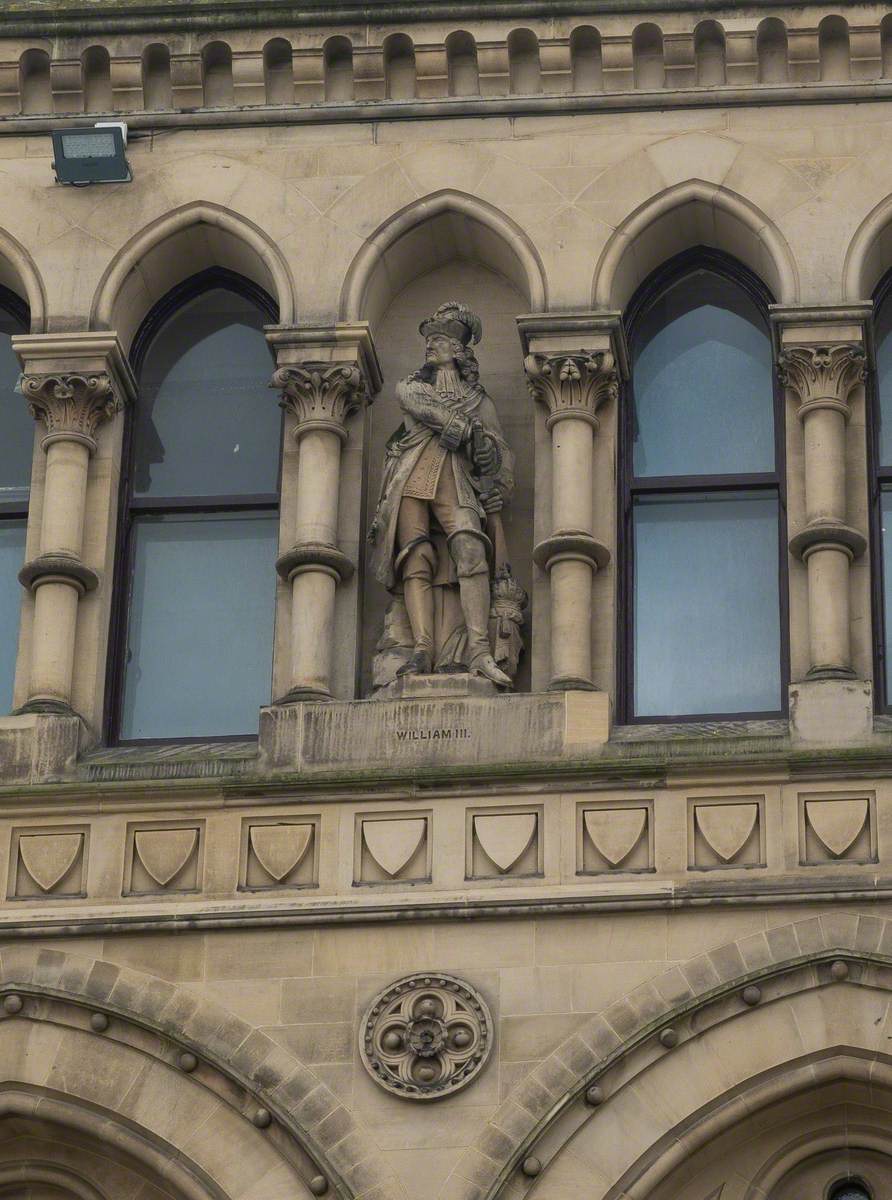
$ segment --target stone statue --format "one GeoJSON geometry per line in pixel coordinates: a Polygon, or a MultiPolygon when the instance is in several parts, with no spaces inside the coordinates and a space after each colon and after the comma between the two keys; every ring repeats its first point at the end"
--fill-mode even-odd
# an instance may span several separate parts
{"type": "Polygon", "coordinates": [[[393,593],[374,666],[374,686],[385,686],[397,676],[465,672],[484,677],[501,688],[510,688],[522,646],[519,629],[527,596],[513,578],[507,560],[500,512],[513,491],[513,456],[505,440],[493,402],[479,382],[479,368],[473,347],[482,337],[481,321],[464,304],[448,301],[418,327],[425,340],[425,365],[396,386],[404,421],[387,443],[379,502],[369,536],[374,576],[393,593]]]}

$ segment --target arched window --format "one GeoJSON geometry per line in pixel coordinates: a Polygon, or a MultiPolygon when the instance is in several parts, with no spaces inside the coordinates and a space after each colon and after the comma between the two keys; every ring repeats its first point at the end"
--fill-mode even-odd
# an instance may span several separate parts
{"type": "Polygon", "coordinates": [[[697,83],[701,86],[714,86],[723,85],[726,81],[726,48],[724,30],[715,20],[705,20],[698,24],[694,33],[694,41],[697,83]]]}
{"type": "Polygon", "coordinates": [[[836,1183],[829,1192],[828,1200],[872,1200],[871,1193],[864,1183],[856,1179],[836,1183]]]}
{"type": "Polygon", "coordinates": [[[648,90],[665,87],[665,69],[663,35],[659,27],[652,23],[646,23],[634,27],[632,41],[634,86],[639,89],[648,90]]]}
{"type": "Polygon", "coordinates": [[[27,332],[30,324],[27,308],[11,293],[0,287],[0,387],[4,407],[3,436],[0,440],[0,630],[0,710],[8,712],[12,704],[22,590],[16,578],[24,560],[31,468],[36,425],[23,397],[14,391],[20,369],[11,344],[12,335],[27,332]]]}
{"type": "Polygon", "coordinates": [[[415,98],[417,84],[414,45],[411,38],[407,34],[396,33],[388,36],[384,43],[384,57],[386,98],[392,100],[407,100],[415,98]]]}
{"type": "Polygon", "coordinates": [[[324,96],[326,101],[351,101],[354,97],[354,69],[352,45],[348,38],[341,36],[333,36],[326,40],[324,47],[324,96]]]}
{"type": "Polygon", "coordinates": [[[875,335],[875,369],[872,393],[871,449],[874,468],[874,558],[877,568],[874,572],[875,675],[878,707],[887,712],[892,710],[892,672],[889,665],[892,652],[892,272],[888,272],[880,283],[874,298],[876,316],[875,335]]]}
{"type": "Polygon", "coordinates": [[[465,31],[454,31],[447,36],[445,44],[447,56],[448,88],[449,96],[479,95],[479,76],[476,44],[472,35],[465,31]]]}
{"type": "Polygon", "coordinates": [[[53,111],[53,102],[50,63],[50,58],[47,52],[41,49],[32,48],[24,51],[20,58],[19,71],[19,84],[21,104],[22,114],[47,114],[53,111]]]}
{"type": "Polygon", "coordinates": [[[881,23],[881,45],[882,67],[882,78],[888,78],[892,77],[892,13],[887,13],[884,17],[881,23]]]}
{"type": "Polygon", "coordinates": [[[515,29],[510,32],[507,40],[509,60],[510,90],[512,94],[538,94],[541,90],[541,70],[539,41],[535,33],[528,29],[515,29]]]}
{"type": "Polygon", "coordinates": [[[294,100],[294,84],[292,54],[292,47],[289,41],[283,38],[273,38],[265,44],[263,53],[265,96],[267,104],[292,104],[294,100]]]}
{"type": "Polygon", "coordinates": [[[109,112],[113,107],[113,97],[110,70],[110,58],[108,50],[103,46],[97,45],[87,48],[83,53],[81,63],[84,103],[84,111],[88,113],[109,112]]]}
{"type": "Polygon", "coordinates": [[[759,83],[772,84],[787,83],[789,74],[788,63],[788,40],[785,24],[778,18],[770,17],[764,19],[758,26],[756,38],[759,83]]]}
{"type": "Polygon", "coordinates": [[[139,397],[130,427],[117,630],[110,731],[112,740],[159,740],[246,735],[257,729],[257,709],[270,699],[281,417],[268,386],[272,365],[262,326],[277,319],[273,303],[253,285],[228,271],[212,270],[192,278],[165,297],[147,318],[137,335],[131,356],[139,385],[139,397]]]}
{"type": "Polygon", "coordinates": [[[819,25],[819,43],[820,77],[822,81],[841,81],[848,80],[850,76],[850,44],[848,23],[842,16],[831,15],[822,19],[819,25]]]}
{"type": "Polygon", "coordinates": [[[785,542],[781,535],[782,458],[767,305],[770,298],[750,272],[711,251],[701,250],[668,264],[640,289],[628,312],[632,376],[623,416],[623,543],[627,548],[622,611],[627,614],[623,634],[624,709],[629,720],[780,714],[786,708],[785,542]]]}
{"type": "Polygon", "coordinates": [[[600,91],[603,87],[602,50],[600,33],[593,26],[580,26],[574,28],[570,36],[571,68],[572,88],[573,92],[582,93],[600,91]]]}
{"type": "Polygon", "coordinates": [[[234,104],[232,57],[231,48],[226,42],[215,41],[206,45],[202,51],[203,102],[205,107],[219,107],[234,104]]]}
{"type": "Polygon", "coordinates": [[[149,110],[160,110],[172,108],[172,88],[170,54],[169,47],[160,43],[152,43],[144,49],[142,59],[143,106],[149,110]]]}

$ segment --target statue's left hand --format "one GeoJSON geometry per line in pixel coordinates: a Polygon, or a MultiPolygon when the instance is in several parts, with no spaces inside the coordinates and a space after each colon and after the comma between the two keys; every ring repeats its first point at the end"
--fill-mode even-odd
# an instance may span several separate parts
{"type": "Polygon", "coordinates": [[[494,441],[489,436],[485,436],[480,445],[475,445],[473,454],[474,464],[479,474],[483,476],[491,476],[497,474],[500,463],[500,457],[494,441]]]}
{"type": "Polygon", "coordinates": [[[488,514],[494,514],[499,512],[503,509],[504,503],[501,493],[498,490],[494,489],[480,494],[479,498],[484,511],[488,514]]]}

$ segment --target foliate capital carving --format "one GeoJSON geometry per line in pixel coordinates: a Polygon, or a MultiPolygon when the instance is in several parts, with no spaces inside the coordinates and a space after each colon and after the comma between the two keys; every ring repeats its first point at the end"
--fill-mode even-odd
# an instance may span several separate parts
{"type": "Polygon", "coordinates": [[[597,410],[606,402],[618,399],[619,379],[613,354],[609,351],[581,351],[573,353],[550,355],[542,353],[530,353],[524,361],[530,393],[533,399],[543,403],[549,411],[547,422],[549,429],[558,419],[573,418],[585,420],[598,429],[597,410]]]}
{"type": "Polygon", "coordinates": [[[94,450],[96,433],[100,425],[122,409],[123,403],[114,386],[111,376],[103,372],[93,373],[73,373],[30,374],[23,377],[21,386],[34,419],[43,421],[47,431],[43,445],[60,440],[81,441],[94,450]]]}
{"type": "Polygon", "coordinates": [[[297,437],[314,428],[328,429],[346,440],[346,421],[367,402],[368,394],[362,372],[356,363],[308,362],[283,366],[274,371],[271,386],[282,392],[281,406],[295,417],[298,423],[297,437]]]}
{"type": "Polygon", "coordinates": [[[866,378],[866,357],[863,347],[854,343],[840,343],[832,345],[810,345],[792,346],[782,349],[778,357],[778,371],[781,383],[797,394],[800,418],[817,408],[829,408],[842,412],[847,418],[850,412],[848,400],[851,389],[866,378]]]}
{"type": "Polygon", "coordinates": [[[409,1099],[430,1100],[452,1094],[467,1085],[483,1068],[492,1048],[493,1027],[491,1014],[484,1000],[470,985],[455,977],[439,973],[419,973],[399,980],[378,995],[367,1011],[360,1031],[360,1047],[363,1063],[373,1079],[390,1093],[409,1099]]]}

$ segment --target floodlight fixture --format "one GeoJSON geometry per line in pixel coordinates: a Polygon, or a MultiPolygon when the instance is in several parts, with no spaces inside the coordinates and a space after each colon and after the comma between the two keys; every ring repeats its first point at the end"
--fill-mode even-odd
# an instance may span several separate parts
{"type": "Polygon", "coordinates": [[[94,183],[110,183],[131,182],[132,174],[125,152],[127,141],[127,126],[122,122],[101,122],[91,127],[66,129],[53,132],[54,168],[56,181],[61,184],[76,186],[87,186],[94,183]]]}

